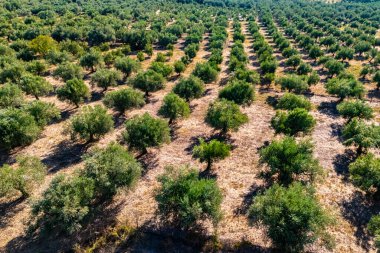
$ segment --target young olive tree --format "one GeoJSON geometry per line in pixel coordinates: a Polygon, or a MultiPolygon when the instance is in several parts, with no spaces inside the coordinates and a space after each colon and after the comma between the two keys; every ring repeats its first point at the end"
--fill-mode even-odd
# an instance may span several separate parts
{"type": "Polygon", "coordinates": [[[197,158],[202,162],[206,162],[207,164],[206,170],[210,170],[212,168],[212,164],[216,161],[221,160],[229,156],[230,154],[230,146],[224,143],[217,140],[211,140],[210,142],[206,143],[203,139],[199,139],[199,145],[195,146],[193,150],[193,157],[197,158]]]}
{"type": "Polygon", "coordinates": [[[308,111],[302,108],[297,108],[288,112],[277,111],[275,116],[272,118],[271,123],[272,127],[275,129],[276,133],[283,133],[289,135],[295,135],[300,132],[302,132],[306,134],[311,132],[315,126],[316,122],[312,115],[309,114],[308,111]]]}
{"type": "Polygon", "coordinates": [[[178,95],[184,99],[188,102],[193,99],[198,98],[199,98],[203,95],[204,91],[204,84],[202,80],[192,75],[191,76],[185,79],[180,79],[173,89],[173,92],[178,95]]]}

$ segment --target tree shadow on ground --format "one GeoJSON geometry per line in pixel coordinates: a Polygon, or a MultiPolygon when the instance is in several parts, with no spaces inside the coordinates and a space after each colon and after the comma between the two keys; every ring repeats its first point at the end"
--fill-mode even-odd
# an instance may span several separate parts
{"type": "Polygon", "coordinates": [[[367,196],[361,192],[356,191],[351,198],[343,200],[340,204],[342,216],[352,224],[356,229],[354,234],[357,240],[357,243],[368,251],[372,250],[371,249],[371,245],[368,243],[371,241],[371,237],[367,230],[367,225],[370,219],[374,214],[378,214],[380,211],[380,206],[378,202],[376,203],[372,200],[370,196],[367,196]]]}
{"type": "Polygon", "coordinates": [[[142,165],[143,169],[142,174],[142,176],[144,176],[151,170],[157,167],[158,165],[158,161],[157,154],[154,152],[148,152],[148,153],[140,155],[136,157],[138,162],[142,165]]]}
{"type": "Polygon", "coordinates": [[[60,170],[64,169],[68,167],[76,164],[80,162],[82,154],[85,153],[88,148],[88,144],[78,143],[74,143],[67,140],[63,140],[56,146],[52,152],[42,159],[42,162],[49,167],[48,173],[54,173],[60,170]]]}
{"type": "Polygon", "coordinates": [[[334,159],[333,164],[335,170],[338,175],[342,175],[346,181],[347,179],[348,181],[349,174],[349,172],[348,168],[351,162],[352,163],[357,157],[357,153],[350,149],[346,149],[344,153],[342,154],[337,154],[334,159]]]}
{"type": "Polygon", "coordinates": [[[112,205],[108,202],[107,202],[94,209],[87,223],[82,227],[80,231],[69,236],[68,235],[52,233],[43,233],[45,234],[37,233],[30,235],[26,234],[15,238],[6,245],[4,249],[0,249],[1,252],[14,253],[14,252],[23,253],[33,253],[37,252],[41,253],[60,252],[75,252],[74,249],[76,244],[82,245],[94,240],[98,234],[104,233],[110,226],[115,226],[116,222],[116,216],[125,205],[124,201],[112,205]]]}
{"type": "Polygon", "coordinates": [[[6,227],[11,221],[11,220],[18,212],[22,211],[25,207],[24,203],[25,199],[24,197],[20,197],[3,203],[0,203],[0,229],[2,229],[6,227]]]}
{"type": "Polygon", "coordinates": [[[332,118],[338,118],[339,116],[339,114],[336,108],[337,104],[337,102],[335,101],[331,101],[329,102],[321,102],[319,106],[318,105],[318,110],[319,112],[328,116],[332,118]]]}
{"type": "Polygon", "coordinates": [[[368,98],[372,101],[372,99],[380,98],[380,90],[376,89],[371,89],[373,90],[369,90],[367,94],[368,98]]]}
{"type": "Polygon", "coordinates": [[[252,205],[254,198],[255,197],[266,189],[268,187],[265,185],[259,185],[255,183],[250,187],[250,188],[248,192],[243,196],[243,200],[241,204],[234,210],[234,215],[247,215],[250,207],[252,205]]]}

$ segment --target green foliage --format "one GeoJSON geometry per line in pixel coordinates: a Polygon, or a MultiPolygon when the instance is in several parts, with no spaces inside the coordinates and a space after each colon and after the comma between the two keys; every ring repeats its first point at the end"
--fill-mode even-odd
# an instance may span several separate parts
{"type": "Polygon", "coordinates": [[[191,76],[185,79],[184,78],[180,79],[173,89],[173,92],[183,98],[188,102],[193,99],[198,98],[199,98],[203,95],[204,91],[204,84],[202,80],[197,77],[190,75],[191,76]]]}
{"type": "Polygon", "coordinates": [[[238,80],[247,82],[254,85],[259,84],[260,84],[260,75],[255,71],[248,70],[244,69],[239,69],[235,71],[233,78],[238,80]]]}
{"type": "Polygon", "coordinates": [[[116,86],[118,82],[122,80],[122,77],[120,72],[115,70],[106,69],[102,68],[103,69],[98,69],[91,77],[91,83],[96,85],[104,89],[104,91],[108,89],[108,87],[112,86],[116,86]]]}
{"type": "Polygon", "coordinates": [[[200,222],[208,220],[217,225],[221,218],[221,212],[220,208],[222,200],[222,194],[215,180],[211,179],[199,179],[199,173],[194,169],[182,168],[178,169],[171,167],[167,167],[165,172],[159,179],[161,186],[155,197],[158,204],[158,213],[166,222],[170,222],[184,229],[191,229],[197,227],[200,222]]]}
{"type": "Polygon", "coordinates": [[[137,61],[129,57],[123,57],[119,58],[116,58],[115,63],[115,68],[121,71],[122,72],[128,77],[134,72],[136,72],[140,70],[141,66],[141,64],[137,61]]]}
{"type": "Polygon", "coordinates": [[[21,106],[24,102],[24,97],[22,91],[17,85],[11,84],[10,85],[9,83],[2,86],[0,86],[0,108],[14,107],[18,107],[21,106]]]}
{"type": "Polygon", "coordinates": [[[219,98],[229,100],[241,105],[250,105],[254,99],[254,90],[251,84],[248,83],[243,81],[233,80],[225,87],[219,92],[219,98]]]}
{"type": "Polygon", "coordinates": [[[145,105],[144,95],[140,92],[131,88],[124,88],[126,89],[122,89],[106,93],[105,98],[104,96],[103,103],[109,108],[115,108],[115,109],[123,114],[125,111],[134,108],[140,108],[145,105]]]}
{"type": "Polygon", "coordinates": [[[0,110],[0,147],[6,149],[10,149],[18,146],[22,146],[27,145],[31,143],[36,140],[39,135],[41,131],[40,127],[37,124],[32,115],[22,110],[12,108],[0,110]]]}
{"type": "Polygon", "coordinates": [[[90,97],[90,93],[89,89],[85,83],[81,80],[75,78],[67,81],[64,86],[58,88],[56,92],[57,92],[58,99],[63,100],[61,101],[67,100],[71,103],[72,103],[77,106],[78,108],[80,103],[81,103],[86,99],[90,97]]]}
{"type": "Polygon", "coordinates": [[[305,96],[293,94],[294,93],[285,93],[278,101],[277,105],[276,103],[276,108],[278,109],[291,110],[298,108],[302,108],[309,111],[311,110],[311,103],[305,96]]]}
{"type": "Polygon", "coordinates": [[[107,133],[113,129],[114,122],[111,115],[107,114],[107,110],[100,105],[95,105],[94,107],[90,106],[84,106],[79,113],[73,116],[69,125],[70,129],[69,129],[72,139],[81,139],[89,142],[99,138],[103,136],[107,133]]]}
{"type": "Polygon", "coordinates": [[[313,158],[313,146],[309,140],[297,142],[294,137],[285,137],[281,140],[275,140],[269,145],[260,150],[260,162],[267,165],[270,169],[265,174],[266,177],[271,177],[275,176],[280,183],[287,185],[298,179],[298,180],[307,178],[308,180],[313,181],[316,175],[322,173],[317,159],[313,158]]]}
{"type": "Polygon", "coordinates": [[[298,66],[300,65],[301,61],[301,57],[298,55],[294,55],[290,56],[285,62],[286,66],[290,66],[294,68],[294,69],[298,66]]]}
{"type": "Polygon", "coordinates": [[[186,67],[186,66],[180,59],[178,62],[177,60],[174,64],[174,71],[178,74],[179,74],[185,71],[186,67]]]}
{"type": "Polygon", "coordinates": [[[229,156],[230,154],[230,146],[224,143],[217,140],[212,140],[208,143],[205,142],[204,139],[199,139],[199,145],[195,146],[193,150],[193,157],[197,158],[202,162],[206,162],[207,166],[206,170],[207,170],[211,169],[212,165],[215,161],[221,160],[229,156]]]}
{"type": "Polygon", "coordinates": [[[13,168],[8,165],[4,165],[0,170],[0,197],[9,197],[19,193],[17,192],[21,193],[23,197],[28,197],[36,186],[38,186],[43,182],[46,172],[46,168],[40,161],[37,157],[17,157],[17,167],[13,168]]]}
{"type": "Polygon", "coordinates": [[[137,54],[137,59],[141,62],[145,60],[145,56],[143,52],[141,51],[140,50],[137,54]]]}
{"type": "Polygon", "coordinates": [[[118,188],[122,187],[128,189],[134,186],[139,178],[142,170],[141,166],[131,154],[122,146],[116,143],[112,143],[103,149],[97,148],[92,151],[84,157],[85,167],[81,174],[82,176],[93,180],[96,194],[100,199],[109,199],[116,194],[118,188]]]}
{"type": "Polygon", "coordinates": [[[91,50],[91,51],[83,55],[80,59],[80,65],[85,68],[90,68],[92,72],[94,72],[96,67],[102,65],[103,61],[103,58],[100,52],[96,50],[91,50]]]}
{"type": "Polygon", "coordinates": [[[309,87],[306,81],[301,77],[297,75],[291,74],[293,75],[289,75],[281,77],[276,80],[276,84],[278,84],[280,85],[282,90],[287,90],[291,92],[300,93],[307,91],[309,87]]]}
{"type": "Polygon", "coordinates": [[[34,52],[41,55],[45,55],[50,51],[54,51],[57,47],[57,43],[55,40],[48,36],[44,35],[39,35],[39,36],[30,41],[29,46],[34,52]]]}
{"type": "Polygon", "coordinates": [[[248,118],[246,114],[243,114],[240,110],[239,106],[233,102],[226,100],[222,99],[214,102],[210,104],[208,109],[207,114],[205,119],[206,123],[213,127],[222,131],[222,134],[226,134],[230,130],[237,131],[241,125],[248,122],[248,118]]]}
{"type": "Polygon", "coordinates": [[[356,117],[359,118],[365,119],[369,119],[373,118],[373,110],[368,104],[361,100],[355,99],[357,100],[353,100],[345,101],[337,105],[337,109],[340,115],[344,118],[348,119],[349,121],[356,117]]]}
{"type": "Polygon", "coordinates": [[[375,244],[378,249],[380,248],[380,215],[373,215],[371,219],[368,224],[368,228],[369,232],[375,235],[375,244]]]}
{"type": "Polygon", "coordinates": [[[355,118],[347,123],[344,127],[342,131],[342,136],[344,140],[343,144],[348,146],[353,145],[358,148],[358,153],[361,154],[364,150],[364,152],[369,148],[376,147],[380,147],[380,127],[373,125],[368,125],[361,120],[355,118]]]}
{"type": "Polygon", "coordinates": [[[279,249],[286,252],[302,252],[305,246],[314,242],[319,238],[323,239],[327,236],[324,233],[331,220],[321,207],[311,189],[299,183],[294,183],[287,188],[275,184],[265,192],[259,196],[255,197],[254,202],[250,208],[249,214],[255,221],[259,221],[268,227],[268,235],[272,240],[273,244],[279,249]]]}
{"type": "Polygon", "coordinates": [[[23,91],[27,94],[32,95],[37,99],[41,96],[47,95],[48,94],[53,90],[53,86],[47,81],[43,78],[39,76],[29,74],[23,76],[20,81],[20,86],[23,91]]]}
{"type": "Polygon", "coordinates": [[[372,82],[373,80],[374,84],[375,82],[378,90],[380,87],[380,70],[376,71],[373,77],[372,82]]]}
{"type": "Polygon", "coordinates": [[[167,78],[168,77],[172,74],[173,70],[173,67],[169,65],[165,64],[162,62],[153,62],[149,68],[150,69],[162,75],[162,76],[167,78]]]}
{"type": "Polygon", "coordinates": [[[136,77],[132,80],[132,83],[133,87],[141,90],[146,93],[145,94],[147,97],[149,94],[149,92],[153,92],[161,89],[164,88],[164,84],[165,80],[163,76],[153,70],[146,70],[148,71],[138,73],[136,77]]]}
{"type": "Polygon", "coordinates": [[[39,127],[43,128],[53,120],[55,119],[56,120],[61,118],[60,110],[52,103],[42,102],[44,101],[37,101],[37,100],[30,103],[23,107],[23,111],[24,109],[29,115],[33,116],[34,119],[39,127]]]}
{"type": "Polygon", "coordinates": [[[328,60],[324,65],[326,69],[327,67],[328,72],[331,76],[336,75],[337,75],[343,72],[344,68],[344,64],[336,60],[332,59],[330,60],[328,60]]]}
{"type": "Polygon", "coordinates": [[[33,205],[32,213],[34,220],[34,227],[40,227],[45,232],[55,231],[70,234],[80,229],[84,220],[88,217],[90,210],[89,204],[93,201],[95,184],[91,178],[72,176],[74,177],[68,177],[63,175],[59,175],[54,178],[48,188],[43,194],[41,199],[33,205]]]}
{"type": "Polygon", "coordinates": [[[187,102],[183,99],[174,93],[170,93],[164,97],[162,106],[160,108],[158,112],[158,114],[166,118],[169,118],[169,124],[171,124],[173,120],[175,120],[181,118],[185,118],[189,116],[190,114],[190,108],[187,102]]]}
{"type": "Polygon", "coordinates": [[[325,87],[328,93],[332,95],[336,95],[342,100],[347,97],[355,97],[360,98],[363,96],[364,92],[364,87],[362,83],[358,81],[353,78],[348,78],[339,76],[334,78],[328,80],[328,81],[325,85],[325,87]]]}
{"type": "Polygon", "coordinates": [[[151,116],[147,113],[140,116],[136,116],[129,120],[125,124],[126,130],[123,134],[124,139],[128,144],[130,148],[142,151],[144,153],[146,153],[148,147],[159,147],[164,143],[168,143],[170,140],[170,129],[167,122],[161,119],[155,118],[151,116]]]}
{"type": "Polygon", "coordinates": [[[370,193],[378,193],[380,186],[380,159],[375,157],[372,153],[370,153],[361,156],[352,163],[349,166],[350,178],[354,184],[363,190],[370,193]]]}
{"type": "Polygon", "coordinates": [[[312,68],[310,64],[303,62],[298,66],[297,70],[297,74],[300,75],[307,75],[307,74],[312,72],[312,68]]]}
{"type": "Polygon", "coordinates": [[[193,75],[198,77],[203,81],[206,83],[210,83],[216,81],[218,75],[218,71],[211,66],[212,65],[207,62],[203,63],[197,63],[197,64],[194,71],[193,70],[193,75]]]}
{"type": "Polygon", "coordinates": [[[315,126],[316,122],[312,115],[309,114],[308,111],[302,108],[297,108],[289,112],[277,111],[275,116],[272,118],[271,123],[272,127],[275,129],[276,133],[283,133],[289,135],[295,135],[300,132],[302,132],[306,134],[311,132],[315,126]]]}
{"type": "Polygon", "coordinates": [[[65,64],[61,64],[54,70],[53,75],[53,76],[62,78],[65,82],[72,79],[82,79],[83,77],[83,75],[81,67],[75,64],[71,63],[63,63],[65,64]]]}

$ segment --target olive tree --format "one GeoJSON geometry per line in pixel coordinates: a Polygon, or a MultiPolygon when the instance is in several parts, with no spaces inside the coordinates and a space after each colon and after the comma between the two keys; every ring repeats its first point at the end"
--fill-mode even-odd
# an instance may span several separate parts
{"type": "Polygon", "coordinates": [[[147,153],[147,147],[159,147],[164,143],[168,143],[170,140],[170,129],[167,122],[164,120],[150,116],[148,113],[144,113],[144,114],[140,116],[136,116],[131,119],[127,120],[125,124],[126,129],[123,133],[123,137],[124,139],[131,149],[135,149],[140,151],[144,154],[147,153]]]}
{"type": "Polygon", "coordinates": [[[262,222],[267,228],[267,234],[277,248],[283,251],[290,252],[302,252],[305,246],[314,242],[319,238],[324,239],[328,238],[326,232],[327,226],[331,223],[331,219],[324,211],[314,195],[312,189],[304,186],[300,183],[294,183],[288,187],[284,187],[276,184],[271,187],[263,193],[256,197],[249,210],[249,216],[256,222],[262,222]]]}
{"type": "Polygon", "coordinates": [[[41,129],[31,114],[23,110],[12,108],[6,109],[0,110],[0,147],[8,150],[15,147],[27,145],[31,143],[36,140],[40,133],[41,129]]]}
{"type": "Polygon", "coordinates": [[[277,109],[289,110],[293,110],[297,108],[302,108],[309,111],[311,110],[311,103],[306,97],[302,95],[298,95],[291,93],[286,93],[279,99],[278,100],[276,106],[277,109]]]}
{"type": "Polygon", "coordinates": [[[56,120],[61,118],[61,114],[59,109],[56,107],[54,103],[50,103],[37,100],[34,101],[30,103],[29,103],[22,108],[25,111],[34,118],[38,126],[43,128],[44,127],[51,122],[51,121],[56,120]]]}
{"type": "Polygon", "coordinates": [[[46,174],[46,168],[37,157],[19,156],[17,159],[17,167],[13,168],[8,165],[4,165],[0,170],[0,197],[6,197],[13,196],[16,194],[21,193],[23,198],[29,197],[33,190],[37,186],[42,183],[46,174]]]}
{"type": "Polygon", "coordinates": [[[115,68],[122,72],[128,77],[134,72],[136,72],[140,70],[141,66],[141,64],[137,61],[129,57],[120,57],[115,59],[115,68]]]}
{"type": "Polygon", "coordinates": [[[73,116],[70,122],[69,127],[69,131],[71,135],[72,139],[81,139],[86,141],[91,142],[103,136],[107,133],[113,129],[114,122],[111,115],[107,114],[107,110],[103,106],[99,105],[95,105],[94,107],[90,106],[84,106],[79,113],[73,116]]]}
{"type": "Polygon", "coordinates": [[[308,112],[308,111],[302,108],[297,108],[288,112],[281,111],[277,111],[275,116],[271,120],[271,126],[275,129],[276,133],[283,133],[289,135],[295,135],[300,132],[302,132],[306,134],[311,132],[316,124],[316,120],[308,112]]]}
{"type": "Polygon", "coordinates": [[[224,143],[214,139],[209,142],[208,143],[203,140],[205,139],[199,139],[199,145],[195,146],[193,150],[193,157],[197,158],[202,162],[206,162],[207,164],[206,170],[210,170],[212,168],[212,164],[216,161],[221,160],[229,156],[230,154],[230,146],[224,143]]]}
{"type": "Polygon", "coordinates": [[[142,168],[140,164],[136,160],[124,147],[116,143],[111,143],[104,148],[96,148],[84,156],[84,164],[85,162],[84,170],[80,173],[84,177],[93,179],[95,191],[97,198],[105,199],[109,199],[117,193],[118,188],[122,187],[126,189],[129,189],[135,185],[141,174],[142,168]]]}
{"type": "Polygon", "coordinates": [[[165,173],[158,178],[161,185],[157,192],[155,198],[158,204],[158,212],[160,217],[165,221],[184,229],[192,229],[198,227],[202,221],[210,221],[215,227],[221,219],[221,211],[222,193],[214,179],[203,179],[199,177],[199,173],[196,169],[167,167],[165,173]]]}
{"type": "Polygon", "coordinates": [[[62,78],[62,80],[66,82],[67,81],[73,79],[81,79],[83,78],[83,74],[82,69],[81,67],[73,63],[62,63],[64,64],[60,64],[53,72],[53,76],[62,78]]]}
{"type": "Polygon", "coordinates": [[[373,110],[368,104],[361,100],[355,99],[357,100],[353,100],[345,101],[337,105],[337,109],[340,115],[344,118],[348,119],[348,121],[351,121],[354,117],[365,119],[369,119],[373,118],[373,110]]]}
{"type": "Polygon", "coordinates": [[[56,92],[57,92],[58,99],[64,101],[66,100],[73,104],[77,107],[79,107],[79,104],[83,102],[85,98],[86,99],[90,97],[90,92],[88,86],[83,82],[85,81],[81,80],[75,78],[67,81],[64,86],[58,88],[56,92]]]}
{"type": "Polygon", "coordinates": [[[207,124],[216,129],[220,130],[223,135],[227,133],[229,130],[236,131],[238,130],[240,126],[248,122],[248,118],[246,114],[243,114],[240,110],[239,106],[233,102],[223,99],[214,102],[210,104],[207,112],[205,120],[207,124]]]}
{"type": "Polygon", "coordinates": [[[164,88],[164,84],[165,80],[163,76],[153,70],[146,70],[148,71],[138,73],[136,77],[132,80],[133,87],[141,90],[145,92],[145,96],[147,97],[149,96],[149,92],[153,92],[161,89],[164,88]]]}
{"type": "Polygon", "coordinates": [[[91,84],[95,84],[99,87],[104,89],[102,90],[105,91],[111,86],[116,86],[118,82],[122,80],[122,77],[120,72],[119,71],[102,68],[103,69],[98,69],[91,77],[91,84]]]}
{"type": "Polygon", "coordinates": [[[124,114],[126,110],[128,110],[134,108],[140,108],[145,105],[144,94],[141,92],[131,88],[124,88],[126,89],[114,90],[116,91],[107,92],[103,100],[103,103],[109,108],[113,108],[120,112],[122,114],[124,114]]]}
{"type": "Polygon", "coordinates": [[[197,77],[190,75],[190,77],[186,78],[180,79],[173,89],[173,92],[183,98],[188,102],[193,99],[198,98],[199,98],[203,95],[204,91],[204,84],[202,80],[197,77]]]}
{"type": "Polygon", "coordinates": [[[353,145],[357,147],[357,153],[360,154],[367,151],[368,148],[376,147],[380,147],[380,127],[373,125],[368,125],[360,119],[354,118],[349,122],[345,125],[342,131],[342,136],[344,140],[343,144],[349,146],[353,145]]]}
{"type": "Polygon", "coordinates": [[[328,81],[325,85],[325,87],[328,93],[332,95],[336,95],[342,100],[347,97],[355,97],[360,98],[363,96],[364,92],[364,87],[362,83],[358,81],[353,78],[339,77],[340,76],[333,78],[328,80],[328,81]]]}
{"type": "Polygon", "coordinates": [[[250,105],[254,99],[254,90],[252,85],[246,82],[242,81],[235,80],[231,82],[219,92],[219,98],[229,100],[241,105],[250,105]]]}
{"type": "Polygon", "coordinates": [[[260,150],[260,163],[267,165],[269,170],[264,173],[265,177],[269,178],[276,177],[280,184],[287,185],[298,179],[306,178],[310,181],[313,181],[314,179],[321,171],[318,160],[313,157],[313,144],[308,140],[302,140],[297,142],[295,138],[287,136],[280,140],[275,140],[265,147],[260,150]]]}
{"type": "Polygon", "coordinates": [[[24,102],[24,97],[22,91],[18,86],[13,84],[7,83],[7,84],[0,86],[0,108],[17,107],[21,106],[24,102]]]}
{"type": "Polygon", "coordinates": [[[174,93],[170,93],[164,97],[162,106],[160,108],[158,112],[158,114],[166,118],[169,118],[169,124],[170,124],[175,120],[188,117],[190,114],[190,108],[187,102],[183,99],[174,93]]]}
{"type": "Polygon", "coordinates": [[[39,76],[28,74],[30,75],[25,75],[21,78],[20,82],[20,86],[23,91],[27,94],[32,95],[38,100],[40,96],[43,96],[49,94],[53,89],[53,88],[52,84],[47,81],[43,78],[39,76]]]}
{"type": "Polygon", "coordinates": [[[373,193],[378,194],[380,187],[380,159],[375,157],[372,153],[369,153],[361,156],[352,163],[349,166],[350,178],[353,183],[360,188],[365,191],[369,193],[373,193]]]}
{"type": "Polygon", "coordinates": [[[193,75],[198,77],[203,81],[206,83],[210,83],[216,80],[216,79],[218,75],[218,71],[212,67],[210,63],[204,62],[206,63],[197,63],[197,64],[193,72],[193,75]]]}

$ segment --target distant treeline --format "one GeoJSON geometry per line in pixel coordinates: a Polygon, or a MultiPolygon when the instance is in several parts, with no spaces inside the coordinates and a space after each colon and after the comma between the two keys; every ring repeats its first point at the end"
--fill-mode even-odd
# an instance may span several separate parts
{"type": "Polygon", "coordinates": [[[234,7],[247,8],[251,8],[254,6],[254,2],[256,1],[250,1],[228,0],[177,0],[177,2],[182,3],[198,3],[212,6],[223,7],[234,7]]]}

